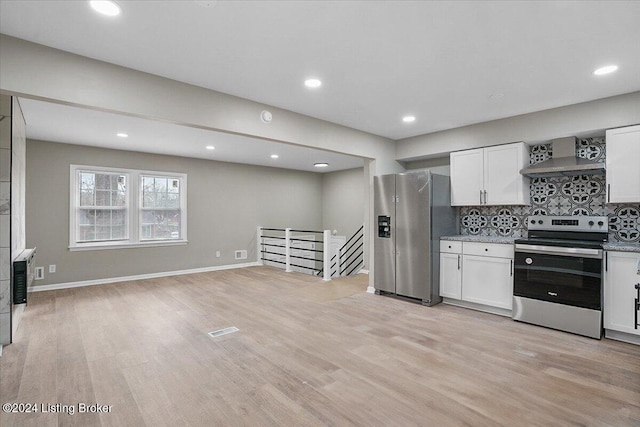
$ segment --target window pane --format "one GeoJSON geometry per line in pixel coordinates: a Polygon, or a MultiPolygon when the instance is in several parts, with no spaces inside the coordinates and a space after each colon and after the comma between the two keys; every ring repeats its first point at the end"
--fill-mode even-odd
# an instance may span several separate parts
{"type": "Polygon", "coordinates": [[[109,174],[95,174],[96,180],[96,189],[110,190],[111,188],[111,175],[109,174]]]}
{"type": "Polygon", "coordinates": [[[160,193],[166,192],[167,190],[167,179],[165,178],[155,178],[155,192],[160,193]]]}
{"type": "Polygon", "coordinates": [[[80,209],[78,212],[78,217],[77,222],[79,226],[91,226],[95,225],[95,210],[91,209],[80,209]]]}
{"type": "Polygon", "coordinates": [[[111,204],[111,192],[109,191],[101,190],[97,190],[96,193],[96,200],[95,205],[98,206],[110,206],[111,204]]]}
{"type": "Polygon", "coordinates": [[[166,207],[171,208],[179,208],[180,206],[180,195],[178,194],[169,194],[168,197],[167,204],[166,202],[166,207]]]}
{"type": "Polygon", "coordinates": [[[94,206],[95,204],[95,192],[91,189],[81,189],[80,196],[80,206],[94,206]]]}
{"type": "Polygon", "coordinates": [[[79,226],[79,231],[77,240],[80,241],[91,241],[95,240],[94,227],[92,226],[81,226],[80,228],[79,226]]]}
{"type": "Polygon", "coordinates": [[[142,212],[141,235],[141,239],[147,240],[164,239],[180,239],[181,219],[181,215],[180,210],[146,210],[142,212]]]}
{"type": "Polygon", "coordinates": [[[170,186],[169,184],[168,192],[173,193],[179,193],[180,188],[179,185],[179,180],[177,179],[170,179],[169,182],[170,186]]]}
{"type": "Polygon", "coordinates": [[[95,175],[92,173],[80,173],[80,183],[81,189],[91,189],[91,190],[95,189],[95,175]]]}
{"type": "Polygon", "coordinates": [[[143,207],[155,207],[155,195],[154,190],[155,186],[155,182],[154,178],[150,177],[143,177],[142,196],[142,201],[143,207]]]}
{"type": "Polygon", "coordinates": [[[122,226],[112,227],[112,239],[125,239],[126,237],[125,227],[124,225],[122,226]]]}
{"type": "Polygon", "coordinates": [[[112,206],[123,207],[126,205],[126,197],[124,192],[122,191],[113,191],[115,192],[111,192],[111,204],[112,206]]]}

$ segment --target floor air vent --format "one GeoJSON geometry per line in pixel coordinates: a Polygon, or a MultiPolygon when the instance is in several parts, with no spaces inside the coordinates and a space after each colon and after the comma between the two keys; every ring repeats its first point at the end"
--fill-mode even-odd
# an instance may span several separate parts
{"type": "Polygon", "coordinates": [[[232,326],[234,327],[230,327],[210,332],[207,334],[213,338],[232,333],[239,331],[238,327],[232,326]]]}

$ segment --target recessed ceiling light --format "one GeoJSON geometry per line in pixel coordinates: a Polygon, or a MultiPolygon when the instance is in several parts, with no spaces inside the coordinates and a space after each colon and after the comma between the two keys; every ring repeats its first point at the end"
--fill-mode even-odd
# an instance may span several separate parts
{"type": "Polygon", "coordinates": [[[314,163],[314,167],[320,168],[324,168],[329,166],[329,164],[325,162],[321,162],[317,163],[314,163]]]}
{"type": "Polygon", "coordinates": [[[408,123],[414,122],[416,119],[416,117],[414,116],[408,115],[410,116],[404,116],[402,119],[403,122],[408,123]]]}
{"type": "Polygon", "coordinates": [[[210,145],[209,145],[205,147],[207,150],[214,150],[215,148],[214,146],[210,145]]]}
{"type": "Polygon", "coordinates": [[[121,8],[116,2],[108,0],[90,0],[90,5],[94,10],[104,15],[109,16],[118,16],[121,12],[121,8]]]}
{"type": "Polygon", "coordinates": [[[313,88],[317,88],[321,86],[323,84],[322,83],[319,79],[312,78],[305,80],[305,82],[304,83],[306,87],[313,88]]]}
{"type": "Polygon", "coordinates": [[[270,156],[272,159],[276,159],[279,158],[279,155],[275,154],[273,154],[270,156]]]}
{"type": "Polygon", "coordinates": [[[117,136],[123,138],[127,138],[129,135],[125,133],[117,133],[117,136]]]}
{"type": "Polygon", "coordinates": [[[597,69],[592,73],[597,76],[604,75],[614,72],[618,69],[618,65],[609,65],[597,69]]]}

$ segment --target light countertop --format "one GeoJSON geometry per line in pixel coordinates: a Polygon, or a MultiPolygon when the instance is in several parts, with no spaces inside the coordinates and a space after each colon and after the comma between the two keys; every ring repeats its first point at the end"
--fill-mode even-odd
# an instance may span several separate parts
{"type": "Polygon", "coordinates": [[[486,243],[509,244],[513,244],[516,237],[492,236],[468,235],[456,235],[454,236],[444,236],[439,239],[444,240],[470,242],[486,243]]]}
{"type": "Polygon", "coordinates": [[[609,251],[632,252],[636,252],[640,253],[640,243],[627,243],[611,242],[603,244],[603,249],[609,251]]]}

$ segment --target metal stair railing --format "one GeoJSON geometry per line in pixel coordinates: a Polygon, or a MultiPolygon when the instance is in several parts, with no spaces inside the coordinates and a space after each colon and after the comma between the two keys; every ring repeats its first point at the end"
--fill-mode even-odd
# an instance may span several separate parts
{"type": "Polygon", "coordinates": [[[257,244],[258,262],[262,264],[269,263],[284,265],[285,271],[292,272],[292,267],[308,270],[312,274],[323,275],[323,280],[331,280],[330,275],[322,273],[329,264],[329,244],[331,235],[329,230],[299,230],[288,228],[275,228],[257,227],[257,244]],[[294,236],[293,233],[310,234],[313,236],[322,235],[322,241],[315,237],[307,238],[304,236],[294,236]],[[292,262],[292,259],[311,261],[313,266],[292,262]],[[285,244],[278,244],[273,241],[278,241],[283,240],[285,244]],[[305,256],[304,252],[312,252],[311,256],[305,256]],[[317,249],[316,244],[322,245],[322,249],[317,249]],[[275,249],[276,248],[284,249],[284,253],[275,249]],[[303,253],[291,254],[296,251],[303,251],[303,253]],[[295,242],[302,244],[298,247],[295,242]],[[280,235],[272,235],[284,233],[284,236],[280,235]],[[319,262],[322,268],[318,268],[319,262]],[[316,257],[319,254],[321,258],[316,257]],[[310,245],[305,246],[305,243],[310,245]]]}
{"type": "MultiPolygon", "coordinates": [[[[364,264],[363,252],[364,242],[364,225],[362,225],[343,245],[338,251],[330,260],[330,277],[334,277],[336,275],[345,276],[349,276],[358,271],[364,264]]],[[[321,270],[318,275],[324,273],[321,270]]]]}

